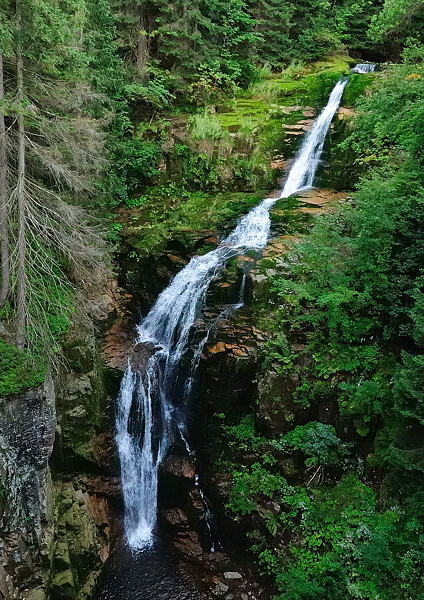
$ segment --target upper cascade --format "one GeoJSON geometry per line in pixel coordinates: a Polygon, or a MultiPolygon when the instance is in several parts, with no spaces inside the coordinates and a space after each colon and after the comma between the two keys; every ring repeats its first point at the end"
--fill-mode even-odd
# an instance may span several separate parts
{"type": "Polygon", "coordinates": [[[340,105],[344,90],[348,82],[348,77],[343,77],[336,84],[331,93],[327,104],[315,121],[313,127],[307,134],[296,157],[285,184],[281,192],[281,198],[286,198],[303,189],[312,187],[322,154],[327,133],[335,113],[340,105]]]}
{"type": "Polygon", "coordinates": [[[374,72],[376,69],[376,64],[372,63],[359,63],[354,67],[350,70],[354,73],[365,74],[374,72]]]}

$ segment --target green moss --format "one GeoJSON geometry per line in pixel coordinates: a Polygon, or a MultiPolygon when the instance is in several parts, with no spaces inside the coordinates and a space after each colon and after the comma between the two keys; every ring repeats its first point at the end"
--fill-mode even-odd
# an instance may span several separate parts
{"type": "Polygon", "coordinates": [[[22,351],[0,339],[0,396],[5,396],[19,393],[27,389],[32,388],[40,384],[44,381],[46,375],[47,365],[46,360],[32,355],[26,351],[22,351]]]}
{"type": "Polygon", "coordinates": [[[246,212],[263,198],[263,193],[226,193],[208,194],[200,192],[189,194],[185,191],[181,197],[175,196],[164,205],[163,196],[152,194],[149,205],[128,211],[123,215],[123,228],[122,233],[129,243],[137,250],[139,255],[145,255],[160,250],[170,239],[182,234],[191,237],[193,232],[232,226],[240,215],[246,212]]]}
{"type": "Polygon", "coordinates": [[[374,73],[366,74],[359,74],[353,73],[350,77],[344,93],[344,104],[348,106],[353,106],[360,97],[364,94],[366,89],[371,85],[375,77],[374,73]]]}
{"type": "Polygon", "coordinates": [[[292,235],[306,232],[312,223],[312,216],[306,213],[302,213],[298,210],[301,205],[295,196],[290,198],[278,200],[270,212],[271,219],[274,229],[283,234],[289,233],[292,235]]]}
{"type": "Polygon", "coordinates": [[[304,118],[302,111],[286,111],[287,107],[311,105],[320,108],[325,102],[332,88],[338,79],[344,74],[348,74],[351,60],[346,56],[335,56],[312,64],[306,68],[302,66],[298,73],[288,73],[274,74],[256,84],[241,96],[234,99],[231,104],[218,108],[217,117],[222,128],[234,132],[238,132],[245,126],[246,120],[250,121],[252,128],[256,128],[255,136],[264,152],[282,147],[284,135],[282,124],[292,124],[304,118]]]}

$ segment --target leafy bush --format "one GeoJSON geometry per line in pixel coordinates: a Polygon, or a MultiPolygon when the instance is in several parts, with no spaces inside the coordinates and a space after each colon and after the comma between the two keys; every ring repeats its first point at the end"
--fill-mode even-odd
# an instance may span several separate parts
{"type": "Polygon", "coordinates": [[[138,190],[151,181],[153,177],[158,174],[158,165],[161,152],[159,144],[155,142],[146,141],[136,138],[130,138],[121,143],[117,144],[114,150],[115,169],[120,179],[122,187],[121,193],[124,200],[138,190]]]}
{"type": "Polygon", "coordinates": [[[239,471],[233,472],[233,483],[230,494],[228,506],[233,512],[243,515],[250,514],[258,509],[257,501],[258,497],[272,498],[282,493],[288,486],[284,477],[279,474],[274,474],[260,464],[256,463],[249,468],[245,468],[239,471]]]}
{"type": "Polygon", "coordinates": [[[282,436],[277,440],[273,441],[272,445],[277,449],[284,452],[299,451],[303,453],[306,458],[305,463],[306,467],[321,465],[325,466],[330,465],[338,465],[345,456],[349,453],[350,445],[341,441],[337,436],[333,426],[317,422],[309,422],[308,424],[298,426],[293,430],[282,436]]]}
{"type": "Polygon", "coordinates": [[[190,126],[191,136],[195,139],[217,141],[229,134],[223,130],[217,117],[209,112],[206,111],[200,114],[196,114],[191,117],[190,126]]]}
{"type": "Polygon", "coordinates": [[[254,420],[254,415],[246,415],[241,420],[239,424],[230,426],[223,426],[224,435],[229,438],[229,446],[235,448],[239,451],[257,451],[263,446],[266,440],[260,436],[256,434],[254,420]]]}
{"type": "Polygon", "coordinates": [[[124,90],[126,98],[131,102],[136,102],[138,103],[143,102],[151,105],[156,108],[163,108],[169,105],[175,97],[165,86],[163,82],[159,80],[153,79],[144,85],[136,82],[126,84],[124,90]]]}

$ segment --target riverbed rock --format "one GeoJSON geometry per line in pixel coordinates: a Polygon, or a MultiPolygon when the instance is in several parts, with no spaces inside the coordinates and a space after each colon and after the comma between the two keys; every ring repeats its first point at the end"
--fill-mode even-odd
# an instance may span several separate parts
{"type": "Polygon", "coordinates": [[[229,586],[224,583],[220,581],[218,581],[212,591],[213,596],[222,597],[230,590],[229,586]]]}
{"type": "Polygon", "coordinates": [[[243,578],[241,574],[237,572],[224,572],[224,578],[227,580],[235,581],[236,580],[242,580],[243,578]]]}

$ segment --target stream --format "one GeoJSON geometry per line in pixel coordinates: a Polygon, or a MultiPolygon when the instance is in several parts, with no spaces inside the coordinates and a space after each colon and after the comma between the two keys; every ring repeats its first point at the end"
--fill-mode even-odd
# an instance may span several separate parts
{"type": "MultiPolygon", "coordinates": [[[[173,279],[165,290],[160,294],[151,310],[137,327],[136,346],[142,349],[143,360],[136,366],[129,364],[123,378],[117,403],[116,424],[116,441],[119,453],[125,513],[124,520],[125,538],[120,541],[108,562],[107,571],[96,594],[96,600],[131,599],[187,600],[204,598],[179,571],[177,559],[157,525],[158,481],[160,467],[171,449],[177,445],[184,447],[190,456],[196,455],[191,446],[189,420],[190,399],[201,352],[208,339],[210,330],[192,346],[193,325],[202,311],[210,284],[222,274],[229,260],[250,250],[261,251],[266,246],[271,224],[269,212],[278,199],[285,198],[313,186],[329,128],[341,101],[349,77],[342,77],[331,92],[328,102],[305,137],[295,158],[283,188],[275,198],[267,198],[240,219],[235,229],[213,250],[203,255],[194,257],[173,279]]],[[[219,543],[214,537],[213,515],[199,477],[194,477],[204,504],[206,522],[211,533],[209,545],[212,552],[219,543]]],[[[243,305],[245,276],[240,293],[240,302],[231,306],[229,310],[234,311],[243,305]]],[[[358,72],[363,72],[364,65],[357,65],[358,72]]]]}

